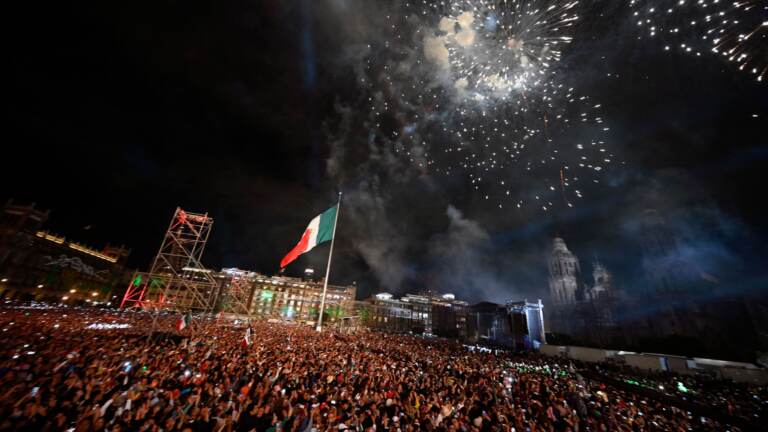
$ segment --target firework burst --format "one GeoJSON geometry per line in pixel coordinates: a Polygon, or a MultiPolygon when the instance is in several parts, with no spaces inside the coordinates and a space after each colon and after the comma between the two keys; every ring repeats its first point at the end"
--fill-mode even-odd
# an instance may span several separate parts
{"type": "Polygon", "coordinates": [[[735,65],[738,69],[749,73],[759,82],[764,80],[768,71],[768,1],[764,0],[630,0],[630,7],[634,9],[633,16],[638,26],[644,30],[643,35],[652,38],[662,38],[665,42],[664,49],[668,51],[677,51],[697,56],[709,53],[716,55],[735,65]]]}
{"type": "Polygon", "coordinates": [[[521,92],[541,86],[550,78],[550,70],[561,58],[563,46],[571,42],[573,27],[578,18],[575,12],[578,1],[567,2],[535,0],[458,0],[450,2],[441,2],[425,5],[426,11],[439,18],[435,28],[424,37],[425,55],[443,68],[443,72],[452,80],[454,88],[460,98],[480,101],[506,99],[521,92]]]}
{"type": "Polygon", "coordinates": [[[571,42],[577,2],[507,0],[456,0],[434,3],[407,3],[402,13],[386,16],[392,37],[379,46],[373,47],[364,82],[371,91],[368,101],[374,130],[371,139],[382,145],[392,145],[396,152],[424,171],[452,178],[464,178],[471,189],[500,208],[535,208],[546,212],[559,206],[574,206],[614,158],[607,149],[608,128],[603,119],[600,104],[557,79],[560,64],[564,46],[571,42]]]}

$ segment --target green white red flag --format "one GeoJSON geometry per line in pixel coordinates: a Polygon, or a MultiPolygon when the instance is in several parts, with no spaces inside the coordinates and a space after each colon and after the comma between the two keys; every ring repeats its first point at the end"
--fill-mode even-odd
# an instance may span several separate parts
{"type": "Polygon", "coordinates": [[[247,347],[251,345],[252,343],[252,331],[250,325],[248,326],[246,330],[244,337],[242,341],[242,345],[243,347],[247,347]]]}
{"type": "Polygon", "coordinates": [[[191,314],[187,313],[188,314],[182,315],[177,322],[177,330],[181,331],[182,330],[187,327],[188,327],[191,321],[191,314]]]}
{"type": "Polygon", "coordinates": [[[302,235],[301,239],[298,243],[282,260],[280,264],[281,269],[285,267],[301,255],[309,251],[319,244],[332,239],[333,237],[334,227],[338,205],[335,205],[312,219],[302,235]]]}

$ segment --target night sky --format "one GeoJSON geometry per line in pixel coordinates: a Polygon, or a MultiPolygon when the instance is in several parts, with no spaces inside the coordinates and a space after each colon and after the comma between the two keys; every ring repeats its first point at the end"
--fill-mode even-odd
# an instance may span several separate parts
{"type": "MultiPolygon", "coordinates": [[[[6,118],[0,197],[52,210],[48,230],[100,248],[107,242],[131,247],[130,267],[147,269],[176,205],[193,212],[207,212],[216,220],[204,263],[211,268],[236,267],[274,274],[283,255],[295,244],[309,220],[334,202],[338,190],[345,192],[331,279],[340,283],[358,282],[361,297],[380,291],[403,293],[425,288],[453,292],[469,300],[543,297],[546,293],[546,265],[553,235],[562,234],[588,274],[595,256],[614,272],[617,285],[630,292],[645,286],[637,219],[646,207],[660,210],[686,246],[686,258],[719,279],[722,291],[743,292],[766,288],[768,241],[765,169],[768,152],[764,129],[768,118],[768,83],[759,83],[717,58],[665,54],[656,43],[637,41],[624,2],[592,1],[562,62],[568,65],[568,79],[601,103],[611,128],[610,145],[619,160],[574,208],[551,211],[500,209],[481,198],[460,175],[447,177],[416,170],[407,160],[382,158],[363,138],[366,126],[355,114],[365,109],[363,91],[354,83],[360,58],[350,54],[381,37],[389,2],[348,0],[204,2],[176,1],[76,4],[26,4],[6,17],[8,31],[6,118]]],[[[288,267],[287,273],[297,275],[309,264],[322,269],[328,252],[325,244],[288,267]]]]}

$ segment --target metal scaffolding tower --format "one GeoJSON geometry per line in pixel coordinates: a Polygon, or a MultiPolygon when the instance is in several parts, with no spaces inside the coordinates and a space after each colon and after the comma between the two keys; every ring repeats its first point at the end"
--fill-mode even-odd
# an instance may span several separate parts
{"type": "Polygon", "coordinates": [[[254,283],[254,274],[246,271],[233,268],[223,270],[224,273],[231,277],[225,284],[222,293],[221,304],[220,308],[222,312],[243,315],[250,315],[250,307],[255,290],[254,283]]]}
{"type": "Polygon", "coordinates": [[[132,307],[140,307],[144,309],[178,311],[213,312],[220,286],[210,271],[200,263],[214,220],[206,214],[189,213],[177,208],[149,272],[136,272],[121,303],[121,308],[132,307]]]}

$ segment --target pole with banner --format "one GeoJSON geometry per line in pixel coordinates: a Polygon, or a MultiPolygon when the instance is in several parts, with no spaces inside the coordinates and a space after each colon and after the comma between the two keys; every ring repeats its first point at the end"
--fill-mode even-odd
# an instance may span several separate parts
{"type": "Polygon", "coordinates": [[[337,208],[335,216],[332,236],[326,271],[323,287],[321,302],[319,313],[318,322],[316,329],[318,332],[322,331],[323,317],[325,306],[327,289],[331,265],[333,251],[336,235],[336,231],[340,209],[342,193],[339,191],[337,208]]]}

